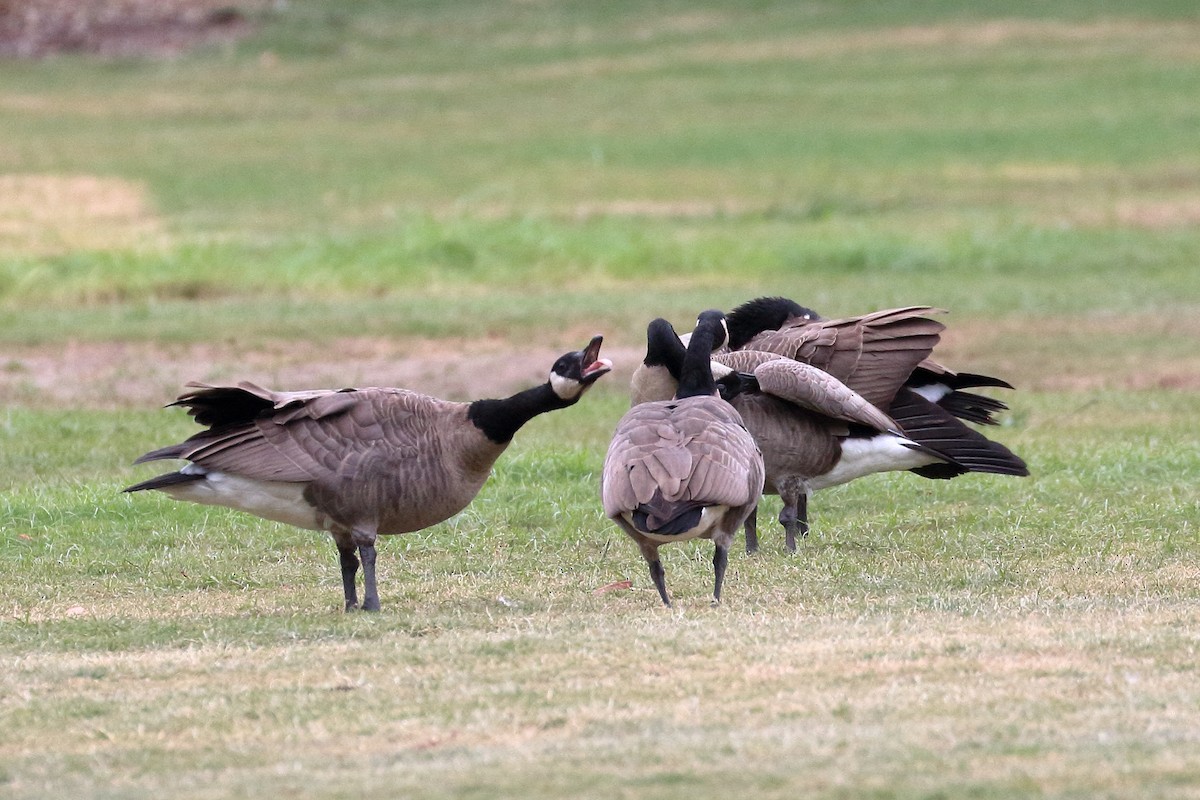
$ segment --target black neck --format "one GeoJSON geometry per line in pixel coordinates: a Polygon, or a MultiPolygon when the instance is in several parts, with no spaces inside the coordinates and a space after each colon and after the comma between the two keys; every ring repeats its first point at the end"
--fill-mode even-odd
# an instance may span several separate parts
{"type": "Polygon", "coordinates": [[[643,363],[647,366],[653,367],[658,366],[665,367],[676,381],[680,380],[682,367],[686,351],[684,346],[670,323],[662,319],[657,319],[650,324],[647,330],[647,352],[643,363]]]}
{"type": "Polygon", "coordinates": [[[572,403],[561,398],[554,392],[549,382],[502,399],[488,399],[473,401],[468,408],[468,419],[492,441],[498,444],[507,444],[521,427],[534,417],[546,412],[567,407],[572,403]]]}
{"type": "Polygon", "coordinates": [[[711,356],[716,335],[712,326],[700,325],[693,332],[683,361],[676,398],[680,399],[694,396],[717,395],[717,387],[712,375],[711,356]]]}

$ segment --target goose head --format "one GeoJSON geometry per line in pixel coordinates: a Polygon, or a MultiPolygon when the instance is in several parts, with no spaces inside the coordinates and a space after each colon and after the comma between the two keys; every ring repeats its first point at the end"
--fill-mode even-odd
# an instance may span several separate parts
{"type": "Polygon", "coordinates": [[[583,350],[568,353],[559,357],[551,368],[549,382],[554,393],[563,401],[569,403],[575,403],[593,383],[612,369],[612,363],[609,359],[600,357],[599,353],[603,339],[602,335],[595,335],[583,350]]]}
{"type": "Polygon", "coordinates": [[[728,341],[730,332],[726,316],[723,312],[713,309],[699,313],[696,326],[689,338],[688,345],[696,334],[703,331],[711,336],[711,350],[716,350],[728,341]]]}

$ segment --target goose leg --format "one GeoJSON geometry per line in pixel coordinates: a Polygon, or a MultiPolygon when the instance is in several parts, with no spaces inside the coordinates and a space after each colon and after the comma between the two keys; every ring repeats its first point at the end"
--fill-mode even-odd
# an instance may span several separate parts
{"type": "Polygon", "coordinates": [[[664,605],[668,607],[672,606],[665,584],[665,572],[658,554],[658,545],[638,535],[636,539],[641,553],[648,564],[650,575],[664,605]]]}
{"type": "Polygon", "coordinates": [[[724,580],[728,559],[728,545],[724,545],[716,542],[713,560],[714,570],[714,594],[712,604],[714,607],[719,605],[723,581],[724,580]]]}
{"type": "Polygon", "coordinates": [[[364,576],[364,597],[362,605],[362,611],[380,611],[380,603],[377,590],[375,566],[376,558],[376,546],[372,543],[359,545],[359,554],[362,564],[364,576]]]}
{"type": "Polygon", "coordinates": [[[779,522],[784,527],[786,545],[789,552],[795,553],[797,548],[796,541],[798,533],[802,538],[808,535],[809,528],[807,520],[807,493],[802,485],[793,481],[787,481],[780,488],[780,495],[783,502],[783,507],[779,515],[779,522]]]}
{"type": "Polygon", "coordinates": [[[661,560],[656,557],[653,561],[649,562],[649,569],[652,580],[665,606],[670,607],[672,605],[668,595],[665,583],[665,573],[661,560]]]}
{"type": "Polygon", "coordinates": [[[757,508],[749,514],[744,523],[746,550],[747,555],[757,552],[758,546],[758,541],[756,524],[757,518],[757,508]]]}
{"type": "Polygon", "coordinates": [[[616,518],[618,523],[636,542],[643,557],[648,564],[650,575],[664,605],[668,607],[672,606],[665,584],[665,572],[658,554],[658,544],[646,538],[621,518],[616,518]]]}
{"type": "Polygon", "coordinates": [[[338,547],[345,600],[345,610],[348,612],[358,609],[358,602],[355,577],[359,567],[359,560],[352,544],[344,546],[339,543],[338,547]]]}

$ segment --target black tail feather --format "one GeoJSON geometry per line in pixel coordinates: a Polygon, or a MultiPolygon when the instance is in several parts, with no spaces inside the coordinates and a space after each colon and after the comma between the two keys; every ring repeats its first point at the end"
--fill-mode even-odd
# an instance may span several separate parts
{"type": "Polygon", "coordinates": [[[916,367],[907,383],[912,388],[935,384],[943,384],[955,390],[970,388],[988,387],[1014,389],[1012,385],[1005,380],[991,376],[964,372],[954,373],[948,372],[940,373],[921,367],[916,367]]]}
{"type": "Polygon", "coordinates": [[[952,376],[947,376],[946,383],[954,389],[958,389],[982,387],[990,387],[1014,389],[1013,385],[1002,379],[980,374],[959,372],[952,376]]]}
{"type": "Polygon", "coordinates": [[[965,425],[946,409],[925,399],[914,391],[902,388],[889,410],[909,438],[945,457],[949,463],[931,465],[912,470],[925,477],[949,478],[965,472],[981,472],[1019,476],[1029,475],[1025,462],[1000,443],[991,440],[965,425]]]}
{"type": "Polygon", "coordinates": [[[121,491],[126,493],[164,488],[170,486],[189,483],[205,479],[205,475],[201,473],[193,474],[178,472],[164,474],[130,486],[121,491]]]}
{"type": "Polygon", "coordinates": [[[197,386],[193,390],[181,396],[167,407],[182,406],[199,424],[214,428],[248,423],[273,406],[272,402],[242,387],[218,386],[197,386]]]}
{"type": "Polygon", "coordinates": [[[990,397],[962,390],[969,388],[985,387],[1014,389],[1012,385],[1005,380],[991,376],[972,373],[941,373],[919,366],[906,382],[907,388],[920,391],[923,387],[947,387],[950,391],[936,400],[937,404],[958,418],[977,424],[988,425],[998,424],[992,415],[1007,410],[1008,406],[1003,402],[990,397]]]}
{"type": "Polygon", "coordinates": [[[634,527],[641,532],[663,535],[680,535],[694,528],[699,524],[702,517],[704,506],[694,501],[681,501],[669,502],[662,496],[661,489],[656,489],[649,503],[640,503],[632,514],[634,527]]]}
{"type": "Polygon", "coordinates": [[[132,464],[139,464],[157,460],[176,459],[184,458],[182,454],[187,448],[187,442],[160,448],[149,452],[137,458],[132,464]]]}
{"type": "Polygon", "coordinates": [[[1009,408],[1004,402],[975,393],[956,390],[938,400],[938,405],[957,417],[969,422],[985,425],[998,425],[992,414],[1005,411],[1009,408]]]}

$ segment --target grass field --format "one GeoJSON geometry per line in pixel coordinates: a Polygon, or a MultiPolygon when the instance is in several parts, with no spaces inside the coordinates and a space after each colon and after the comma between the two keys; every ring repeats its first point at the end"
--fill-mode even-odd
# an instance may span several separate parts
{"type": "Polygon", "coordinates": [[[826,3],[290,2],[260,16],[252,37],[169,61],[62,58],[0,64],[0,798],[210,798],[248,795],[458,797],[1069,798],[1200,797],[1200,438],[1196,427],[1200,369],[1200,18],[1191,2],[826,3]],[[918,302],[947,308],[944,361],[1016,382],[1000,438],[1029,461],[1032,478],[876,476],[813,498],[813,534],[789,557],[773,522],[779,499],[764,500],[759,554],[733,554],[722,608],[709,609],[711,545],[663,548],[675,610],[662,609],[635,548],[599,511],[597,474],[648,319],[662,314],[683,327],[704,307],[727,307],[760,293],[786,294],[831,316],[918,302]],[[576,407],[540,418],[524,429],[477,500],[454,520],[380,545],[381,615],[343,615],[335,548],[313,532],[118,490],[150,473],[130,460],[191,430],[182,412],[158,410],[186,379],[256,379],[281,388],[397,382],[459,398],[525,386],[599,330],[620,367],[576,407]]]}

